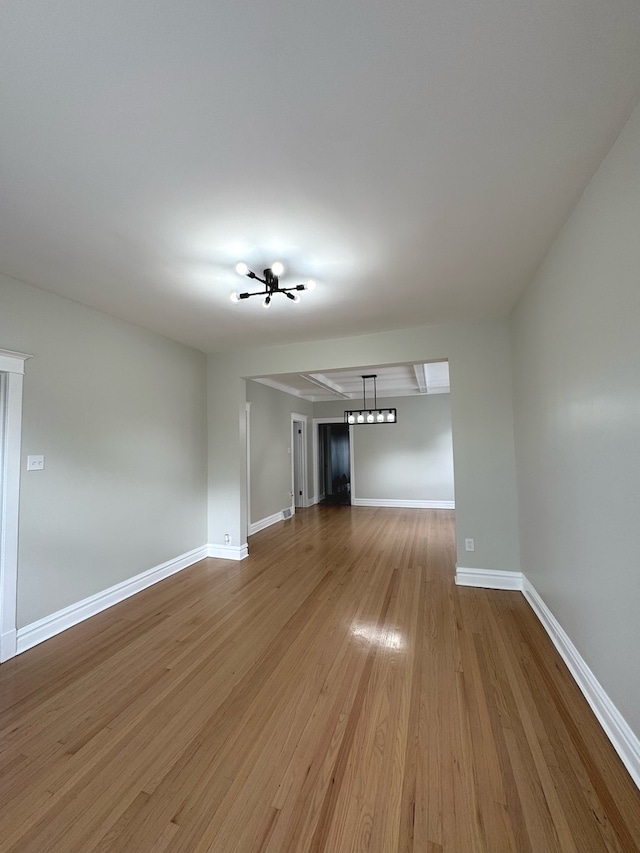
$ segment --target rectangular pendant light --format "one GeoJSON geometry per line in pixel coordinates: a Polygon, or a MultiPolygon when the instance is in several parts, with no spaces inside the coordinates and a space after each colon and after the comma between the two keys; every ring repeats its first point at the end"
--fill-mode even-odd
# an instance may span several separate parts
{"type": "Polygon", "coordinates": [[[397,422],[397,412],[396,408],[377,408],[377,387],[376,382],[377,374],[372,374],[368,375],[362,375],[363,387],[363,405],[361,409],[345,410],[344,415],[344,420],[348,425],[371,424],[388,424],[397,422]],[[366,398],[366,380],[373,379],[373,388],[374,404],[373,408],[367,407],[366,398]]]}

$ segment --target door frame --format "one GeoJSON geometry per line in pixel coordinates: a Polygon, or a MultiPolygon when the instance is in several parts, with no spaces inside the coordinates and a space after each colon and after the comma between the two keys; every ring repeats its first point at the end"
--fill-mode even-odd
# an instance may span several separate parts
{"type": "Polygon", "coordinates": [[[251,530],[251,406],[251,402],[245,402],[246,420],[246,504],[247,530],[251,530]]]}
{"type": "MultiPolygon", "coordinates": [[[[344,417],[325,417],[323,418],[313,418],[312,441],[312,459],[314,479],[314,488],[313,503],[318,503],[319,499],[319,480],[318,476],[319,456],[319,424],[344,424],[344,417]]],[[[350,476],[350,501],[353,506],[355,499],[355,465],[353,433],[354,428],[353,425],[348,425],[349,435],[349,454],[350,476]]]]}
{"type": "Polygon", "coordinates": [[[23,383],[26,360],[32,356],[7,350],[0,349],[0,568],[0,663],[14,657],[17,651],[17,586],[18,564],[18,532],[21,455],[23,383]]]}
{"type": "Polygon", "coordinates": [[[302,455],[300,461],[300,471],[302,483],[302,507],[306,507],[309,505],[308,496],[307,448],[307,432],[308,416],[301,413],[291,412],[291,514],[295,514],[296,507],[295,494],[295,474],[296,452],[295,454],[296,441],[295,424],[299,422],[302,426],[302,455]]]}

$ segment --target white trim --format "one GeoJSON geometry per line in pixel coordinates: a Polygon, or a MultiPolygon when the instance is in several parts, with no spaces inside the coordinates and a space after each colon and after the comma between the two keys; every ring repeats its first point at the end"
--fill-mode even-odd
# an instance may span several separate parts
{"type": "Polygon", "coordinates": [[[514,571],[494,570],[475,568],[466,568],[457,566],[455,580],[456,584],[460,586],[467,586],[493,589],[522,591],[523,585],[523,576],[521,572],[514,571]]]}
{"type": "Polygon", "coordinates": [[[427,394],[428,392],[426,369],[426,365],[423,363],[413,364],[414,372],[420,393],[421,394],[427,394]]]}
{"type": "MultiPolygon", "coordinates": [[[[306,401],[315,402],[317,398],[313,397],[307,397],[305,393],[301,390],[277,381],[270,377],[252,377],[252,380],[261,384],[283,392],[291,396],[293,396],[306,401]]],[[[334,399],[333,395],[326,399],[334,399]]]]}
{"type": "Polygon", "coordinates": [[[23,652],[42,642],[124,600],[207,557],[207,548],[204,546],[188,552],[58,611],[17,630],[17,653],[23,652]]]}
{"type": "Polygon", "coordinates": [[[14,657],[17,653],[17,629],[13,628],[0,635],[0,664],[14,657]]]}
{"type": "Polygon", "coordinates": [[[213,558],[238,561],[245,559],[249,556],[248,543],[237,546],[222,544],[210,544],[206,546],[207,551],[206,556],[213,558]]]}
{"type": "Polygon", "coordinates": [[[319,399],[335,400],[336,397],[347,400],[351,399],[350,394],[344,392],[341,386],[336,383],[323,373],[314,372],[316,373],[309,373],[301,374],[303,378],[319,387],[324,391],[329,393],[329,397],[326,394],[321,397],[313,396],[310,399],[314,402],[321,400],[319,399]]]}
{"type": "Polygon", "coordinates": [[[245,402],[246,424],[246,513],[248,532],[250,532],[251,524],[251,402],[245,402]]]}
{"type": "Polygon", "coordinates": [[[301,485],[302,497],[300,501],[300,508],[306,508],[308,499],[307,448],[307,439],[308,417],[307,415],[295,412],[291,412],[291,490],[292,514],[295,514],[297,496],[295,494],[295,467],[296,455],[295,451],[296,445],[295,423],[300,423],[302,426],[302,454],[299,463],[299,471],[302,481],[301,485]]]}
{"type": "Polygon", "coordinates": [[[436,509],[455,509],[455,501],[411,500],[381,499],[353,498],[351,503],[356,506],[385,507],[398,507],[413,508],[436,509]]]}
{"type": "Polygon", "coordinates": [[[566,665],[636,785],[640,788],[640,740],[627,723],[596,678],[566,633],[527,578],[523,576],[523,593],[566,665]]]}
{"type": "Polygon", "coordinates": [[[18,538],[23,384],[26,360],[32,356],[26,354],[0,349],[0,445],[0,599],[2,603],[0,611],[0,663],[10,659],[17,653],[17,587],[18,565],[18,538]]]}
{"type": "Polygon", "coordinates": [[[30,355],[0,348],[0,372],[14,373],[23,375],[25,372],[25,361],[33,357],[30,355]]]}
{"type": "Polygon", "coordinates": [[[350,499],[351,505],[354,505],[356,498],[356,481],[355,458],[355,444],[354,435],[355,426],[348,425],[349,443],[349,458],[350,472],[349,477],[350,499]]]}
{"type": "Polygon", "coordinates": [[[640,739],[633,731],[588,666],[571,640],[530,582],[523,573],[457,567],[455,581],[459,585],[498,589],[520,590],[526,599],[560,655],[603,729],[636,785],[640,789],[640,739]]]}
{"type": "Polygon", "coordinates": [[[249,535],[252,535],[274,524],[284,520],[283,512],[280,511],[272,515],[264,518],[254,523],[249,525],[249,535]]]}

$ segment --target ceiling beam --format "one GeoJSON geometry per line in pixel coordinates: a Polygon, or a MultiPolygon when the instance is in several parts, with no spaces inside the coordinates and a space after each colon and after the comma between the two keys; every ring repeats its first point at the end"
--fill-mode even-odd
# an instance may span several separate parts
{"type": "Polygon", "coordinates": [[[418,387],[421,394],[425,394],[428,393],[427,379],[426,374],[425,365],[421,363],[419,364],[414,364],[413,366],[418,387]]]}
{"type": "Polygon", "coordinates": [[[304,378],[311,382],[343,399],[351,399],[350,395],[343,390],[339,385],[331,380],[323,374],[317,374],[302,374],[304,378]]]}

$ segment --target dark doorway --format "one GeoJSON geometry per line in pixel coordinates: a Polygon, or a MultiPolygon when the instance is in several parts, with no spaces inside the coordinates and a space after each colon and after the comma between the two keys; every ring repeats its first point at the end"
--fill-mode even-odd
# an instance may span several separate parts
{"type": "Polygon", "coordinates": [[[319,424],[319,468],[320,494],[324,494],[323,502],[334,504],[351,504],[351,484],[349,430],[348,425],[341,423],[333,424],[319,424]]]}

